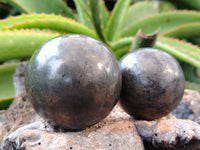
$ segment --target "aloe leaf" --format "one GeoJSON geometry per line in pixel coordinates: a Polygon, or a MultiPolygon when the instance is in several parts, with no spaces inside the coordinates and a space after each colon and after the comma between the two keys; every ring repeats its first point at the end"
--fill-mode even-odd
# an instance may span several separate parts
{"type": "Polygon", "coordinates": [[[48,1],[50,0],[6,0],[7,2],[13,6],[13,7],[18,8],[18,10],[24,13],[34,13],[32,12],[40,13],[44,12],[49,14],[50,13],[61,14],[71,18],[75,18],[71,9],[61,0],[51,0],[51,2],[48,1]]]}
{"type": "Polygon", "coordinates": [[[17,63],[8,63],[6,64],[0,65],[0,84],[1,82],[0,87],[0,109],[4,109],[8,107],[12,101],[15,96],[15,92],[13,83],[12,76],[14,74],[16,66],[17,66],[17,63]]]}
{"type": "Polygon", "coordinates": [[[154,32],[157,28],[160,28],[160,34],[164,33],[168,31],[173,28],[183,24],[191,23],[200,22],[200,13],[196,11],[175,11],[171,12],[167,12],[158,14],[151,16],[149,16],[136,22],[129,27],[123,30],[121,35],[123,36],[121,37],[131,36],[135,35],[140,28],[146,34],[154,32]]]}
{"type": "Polygon", "coordinates": [[[131,45],[129,45],[119,48],[116,52],[115,50],[115,55],[118,60],[122,59],[120,58],[122,57],[130,51],[131,45]]]}
{"type": "Polygon", "coordinates": [[[14,98],[15,97],[10,97],[6,98],[2,98],[2,100],[0,97],[0,110],[3,109],[5,109],[9,107],[9,106],[12,102],[14,98]]]}
{"type": "MultiPolygon", "coordinates": [[[[197,68],[200,68],[200,47],[193,45],[184,41],[183,41],[173,38],[159,36],[155,44],[155,48],[157,48],[167,52],[174,56],[177,59],[184,62],[188,63],[197,68]]],[[[129,51],[127,49],[123,50],[123,47],[131,47],[131,43],[133,42],[134,38],[135,37],[126,37],[121,39],[116,42],[110,43],[112,50],[116,53],[114,54],[118,55],[120,50],[120,54],[125,54],[129,51]]],[[[117,57],[121,57],[124,55],[119,55],[121,56],[117,56],[117,57]]]]}
{"type": "Polygon", "coordinates": [[[74,0],[75,6],[76,4],[76,9],[77,9],[80,22],[84,25],[90,28],[91,29],[95,28],[94,27],[94,26],[93,22],[91,18],[92,18],[92,16],[89,6],[87,6],[87,4],[82,0],[74,0]]]}
{"type": "Polygon", "coordinates": [[[131,47],[130,51],[133,51],[139,48],[146,47],[154,47],[155,42],[160,29],[157,29],[154,33],[150,34],[146,35],[148,34],[144,34],[141,30],[138,31],[134,40],[131,47]]]}
{"type": "Polygon", "coordinates": [[[90,0],[90,1],[89,5],[92,13],[92,17],[96,31],[101,38],[104,39],[103,30],[105,28],[105,24],[107,23],[108,16],[107,12],[105,8],[105,5],[103,0],[90,0]]]}
{"type": "Polygon", "coordinates": [[[81,24],[70,18],[63,17],[59,15],[50,14],[52,15],[44,14],[32,14],[28,15],[22,15],[14,17],[10,17],[6,19],[0,20],[0,28],[1,30],[5,30],[10,29],[8,30],[19,29],[24,28],[24,29],[28,28],[29,29],[34,28],[45,29],[49,29],[54,30],[60,33],[71,33],[84,34],[95,38],[100,40],[98,36],[94,31],[89,29],[81,24]]]}
{"type": "Polygon", "coordinates": [[[100,13],[101,27],[103,31],[105,30],[108,20],[109,17],[109,13],[107,9],[103,0],[100,0],[100,13]]]}
{"type": "Polygon", "coordinates": [[[131,47],[132,42],[134,41],[135,37],[125,37],[123,38],[122,38],[114,42],[111,42],[109,43],[113,51],[117,51],[122,48],[127,46],[131,47]]]}
{"type": "Polygon", "coordinates": [[[196,90],[200,92],[200,84],[192,82],[186,81],[185,82],[185,88],[187,89],[196,90]]]}
{"type": "Polygon", "coordinates": [[[171,2],[167,1],[159,1],[159,10],[160,12],[164,12],[176,10],[176,6],[171,2]]]}
{"type": "Polygon", "coordinates": [[[49,40],[54,37],[60,35],[57,33],[58,34],[54,33],[36,32],[35,30],[16,30],[12,31],[8,30],[6,31],[0,31],[0,42],[1,40],[0,49],[0,61],[3,61],[13,59],[30,58],[36,49],[40,47],[43,43],[49,40]]]}
{"type": "Polygon", "coordinates": [[[122,38],[117,41],[113,42],[111,42],[109,43],[110,47],[118,60],[130,51],[131,47],[131,44],[134,42],[135,38],[136,37],[124,37],[126,38],[122,38]]]}
{"type": "Polygon", "coordinates": [[[198,0],[188,0],[190,1],[186,0],[180,0],[182,1],[178,0],[179,2],[184,3],[188,6],[189,6],[195,9],[200,10],[200,1],[198,0]]]}
{"type": "Polygon", "coordinates": [[[95,0],[90,0],[89,3],[90,8],[92,13],[92,20],[93,20],[96,31],[99,35],[102,39],[103,37],[101,26],[100,13],[100,11],[99,4],[100,0],[97,0],[93,1],[95,0]]]}
{"type": "Polygon", "coordinates": [[[145,17],[156,14],[159,12],[158,8],[156,8],[154,4],[152,2],[146,1],[141,1],[143,2],[139,2],[135,3],[128,8],[128,11],[126,16],[124,20],[124,23],[122,29],[124,29],[128,27],[137,21],[145,17]]]}
{"type": "Polygon", "coordinates": [[[186,8],[190,8],[198,10],[200,10],[200,1],[198,0],[171,0],[169,1],[177,3],[177,5],[181,5],[179,4],[186,6],[186,8]]]}
{"type": "Polygon", "coordinates": [[[200,22],[196,22],[198,23],[191,23],[180,25],[167,31],[162,34],[164,36],[179,38],[189,38],[200,37],[200,22]]]}
{"type": "Polygon", "coordinates": [[[194,82],[200,84],[200,77],[198,77],[197,72],[198,69],[191,65],[183,62],[180,63],[180,64],[184,73],[185,77],[186,80],[190,82],[194,82]]]}
{"type": "Polygon", "coordinates": [[[120,35],[122,26],[124,21],[125,15],[126,17],[127,10],[131,1],[129,0],[118,0],[115,5],[112,12],[107,25],[105,31],[105,35],[108,41],[113,41],[117,40],[120,35]]]}
{"type": "Polygon", "coordinates": [[[90,0],[81,0],[87,5],[88,5],[89,1],[90,0]]]}
{"type": "Polygon", "coordinates": [[[159,37],[155,45],[156,48],[161,49],[169,53],[175,57],[179,60],[190,64],[198,68],[200,68],[200,48],[198,47],[180,40],[171,38],[163,37],[159,37]]]}

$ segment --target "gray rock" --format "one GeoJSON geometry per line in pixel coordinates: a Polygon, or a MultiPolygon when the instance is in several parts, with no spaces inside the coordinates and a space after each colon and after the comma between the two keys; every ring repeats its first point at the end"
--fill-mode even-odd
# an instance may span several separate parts
{"type": "Polygon", "coordinates": [[[175,116],[180,119],[189,119],[194,121],[200,124],[200,95],[198,91],[186,90],[185,89],[184,96],[181,102],[172,113],[175,116]]]}
{"type": "MultiPolygon", "coordinates": [[[[108,149],[110,150],[115,149],[140,150],[144,149],[143,142],[146,150],[164,149],[179,150],[177,149],[192,150],[200,150],[200,125],[192,121],[193,120],[197,122],[200,115],[200,109],[199,104],[200,96],[198,92],[190,90],[185,90],[183,100],[173,113],[175,116],[185,119],[177,119],[173,115],[169,115],[158,120],[148,121],[143,120],[139,121],[135,120],[123,111],[119,105],[116,106],[107,118],[95,125],[90,127],[85,130],[77,132],[68,132],[60,130],[56,130],[36,114],[27,97],[25,92],[21,92],[15,99],[7,111],[0,112],[0,141],[2,150],[8,150],[25,149],[29,150],[38,149],[43,150],[59,149],[57,150],[66,149],[108,149]]],[[[22,84],[23,80],[23,67],[20,66],[22,72],[15,76],[15,81],[20,78],[20,82],[16,81],[16,87],[21,87],[21,91],[24,89],[22,84]]]]}
{"type": "Polygon", "coordinates": [[[23,91],[24,87],[24,83],[25,79],[24,78],[25,74],[25,70],[27,66],[28,63],[26,62],[22,62],[24,63],[21,63],[18,65],[16,70],[13,76],[14,85],[15,89],[15,95],[17,96],[23,91]]]}
{"type": "Polygon", "coordinates": [[[97,149],[102,150],[106,149],[113,150],[119,150],[123,149],[130,150],[128,149],[135,150],[142,150],[144,149],[142,140],[138,134],[133,122],[130,116],[123,112],[119,106],[117,106],[108,117],[101,122],[82,131],[76,132],[66,132],[56,131],[46,122],[40,118],[36,119],[38,120],[22,127],[7,135],[3,140],[1,146],[2,150],[26,149],[26,150],[37,149],[44,150],[65,149],[88,150],[97,149]]]}
{"type": "Polygon", "coordinates": [[[136,128],[139,134],[142,138],[145,146],[145,149],[151,150],[160,149],[167,149],[176,150],[180,149],[193,150],[199,150],[200,148],[200,125],[196,123],[200,123],[200,96],[199,92],[191,90],[186,89],[184,93],[183,99],[173,112],[169,115],[158,120],[150,121],[139,121],[135,123],[136,128]],[[180,119],[176,119],[176,117],[178,118],[180,119]]]}
{"type": "Polygon", "coordinates": [[[16,71],[13,77],[17,96],[10,107],[8,109],[2,116],[3,120],[0,125],[3,132],[0,132],[0,137],[4,137],[2,141],[0,140],[2,150],[31,149],[38,149],[42,150],[51,149],[91,149],[108,149],[112,150],[123,149],[144,150],[143,142],[137,132],[132,120],[130,116],[128,115],[117,105],[113,110],[108,117],[101,122],[82,131],[76,132],[65,132],[60,130],[56,130],[52,127],[45,121],[37,115],[35,111],[29,101],[24,90],[24,74],[27,63],[23,63],[18,66],[16,71]]]}
{"type": "Polygon", "coordinates": [[[176,119],[176,118],[172,116],[171,116],[167,118],[163,118],[159,120],[153,121],[139,121],[135,123],[136,128],[139,134],[142,138],[144,142],[146,150],[147,149],[153,150],[156,149],[177,150],[181,149],[188,150],[199,150],[200,148],[200,125],[190,120],[176,119]]]}

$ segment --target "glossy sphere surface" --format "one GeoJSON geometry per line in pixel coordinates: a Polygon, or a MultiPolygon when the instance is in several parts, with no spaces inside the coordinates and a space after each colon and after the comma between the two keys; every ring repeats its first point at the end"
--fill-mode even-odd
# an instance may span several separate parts
{"type": "Polygon", "coordinates": [[[100,42],[90,37],[82,35],[70,34],[57,37],[47,42],[35,52],[29,63],[26,71],[25,84],[27,93],[36,111],[40,115],[49,121],[54,125],[61,128],[75,130],[83,129],[88,126],[95,124],[105,118],[110,112],[116,103],[119,97],[121,89],[121,75],[118,61],[108,48],[100,42]]]}
{"type": "Polygon", "coordinates": [[[159,118],[168,114],[178,105],[182,98],[184,91],[184,83],[185,79],[181,68],[177,61],[173,57],[167,53],[160,50],[155,49],[151,48],[141,48],[124,56],[120,61],[120,65],[122,76],[122,90],[121,95],[120,102],[125,111],[137,119],[143,119],[150,120],[159,118]]]}

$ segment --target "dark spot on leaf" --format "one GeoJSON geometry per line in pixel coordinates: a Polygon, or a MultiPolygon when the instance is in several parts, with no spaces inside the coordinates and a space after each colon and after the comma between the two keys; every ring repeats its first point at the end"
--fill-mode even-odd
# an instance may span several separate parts
{"type": "Polygon", "coordinates": [[[167,18],[166,22],[170,22],[172,20],[169,18],[167,18]]]}

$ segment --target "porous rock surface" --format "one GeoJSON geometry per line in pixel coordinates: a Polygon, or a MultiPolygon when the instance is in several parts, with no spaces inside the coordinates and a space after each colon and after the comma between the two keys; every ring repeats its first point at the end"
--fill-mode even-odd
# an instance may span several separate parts
{"type": "MultiPolygon", "coordinates": [[[[29,101],[27,101],[26,109],[29,104],[29,112],[22,117],[19,113],[10,123],[4,130],[8,130],[4,137],[2,141],[1,148],[4,150],[13,150],[17,149],[36,150],[63,150],[72,149],[89,150],[98,149],[121,150],[125,149],[142,150],[144,149],[143,143],[132,121],[131,117],[121,110],[121,108],[117,106],[108,117],[101,122],[93,126],[89,127],[82,131],[75,132],[58,130],[53,129],[50,125],[37,115],[31,107],[29,101]],[[15,128],[14,123],[15,125],[17,121],[19,123],[16,125],[20,128],[15,128]],[[27,121],[22,121],[24,117],[27,121]]],[[[23,99],[27,99],[25,94],[17,98],[20,99],[15,101],[21,101],[20,97],[23,97],[23,99]]],[[[6,112],[5,116],[8,114],[6,112]]]]}
{"type": "MultiPolygon", "coordinates": [[[[123,111],[119,105],[117,104],[109,116],[99,123],[82,131],[76,132],[57,130],[53,129],[50,125],[37,115],[33,109],[24,91],[16,97],[14,101],[8,110],[0,112],[0,144],[2,150],[13,150],[17,149],[24,150],[44,150],[48,149],[50,150],[54,149],[58,150],[77,149],[84,150],[101,149],[116,150],[120,149],[125,150],[177,150],[181,149],[188,150],[200,150],[200,125],[198,124],[199,110],[200,104],[199,102],[200,96],[198,92],[190,90],[185,90],[183,100],[179,106],[174,110],[173,114],[183,119],[178,119],[174,116],[170,114],[160,119],[152,121],[139,120],[135,120],[123,111]]],[[[21,75],[21,80],[23,83],[22,73],[18,73],[21,75]]]]}
{"type": "Polygon", "coordinates": [[[145,148],[149,150],[159,149],[165,150],[169,150],[167,149],[174,150],[178,150],[182,149],[187,150],[199,150],[200,148],[200,125],[190,120],[186,120],[173,118],[169,117],[168,119],[165,119],[157,121],[139,121],[135,123],[135,125],[139,134],[142,138],[145,144],[145,148]]]}
{"type": "Polygon", "coordinates": [[[200,96],[199,92],[191,90],[186,90],[184,91],[184,95],[181,102],[180,103],[174,110],[171,114],[167,116],[157,120],[151,121],[137,121],[134,123],[139,134],[143,140],[145,147],[145,149],[149,150],[160,149],[169,150],[167,149],[176,150],[182,149],[187,150],[200,150],[200,100],[200,96]]]}
{"type": "Polygon", "coordinates": [[[181,102],[180,103],[172,113],[175,116],[180,119],[189,119],[194,121],[200,124],[200,96],[199,92],[190,90],[185,90],[184,96],[181,102]]]}
{"type": "MultiPolygon", "coordinates": [[[[115,107],[110,115],[101,122],[82,131],[75,132],[69,131],[56,130],[52,127],[45,121],[37,115],[35,111],[32,107],[24,90],[22,86],[24,81],[22,77],[24,73],[23,69],[25,64],[21,64],[16,72],[14,76],[15,88],[21,87],[21,94],[16,94],[18,95],[15,99],[12,104],[4,114],[0,122],[1,129],[0,136],[1,149],[4,150],[26,150],[65,150],[69,149],[82,150],[104,149],[115,150],[133,149],[134,150],[143,150],[144,148],[143,143],[134,125],[131,117],[122,110],[119,106],[115,107]],[[16,77],[19,76],[19,78],[16,77]]],[[[17,93],[20,93],[19,89],[17,93]]]]}

